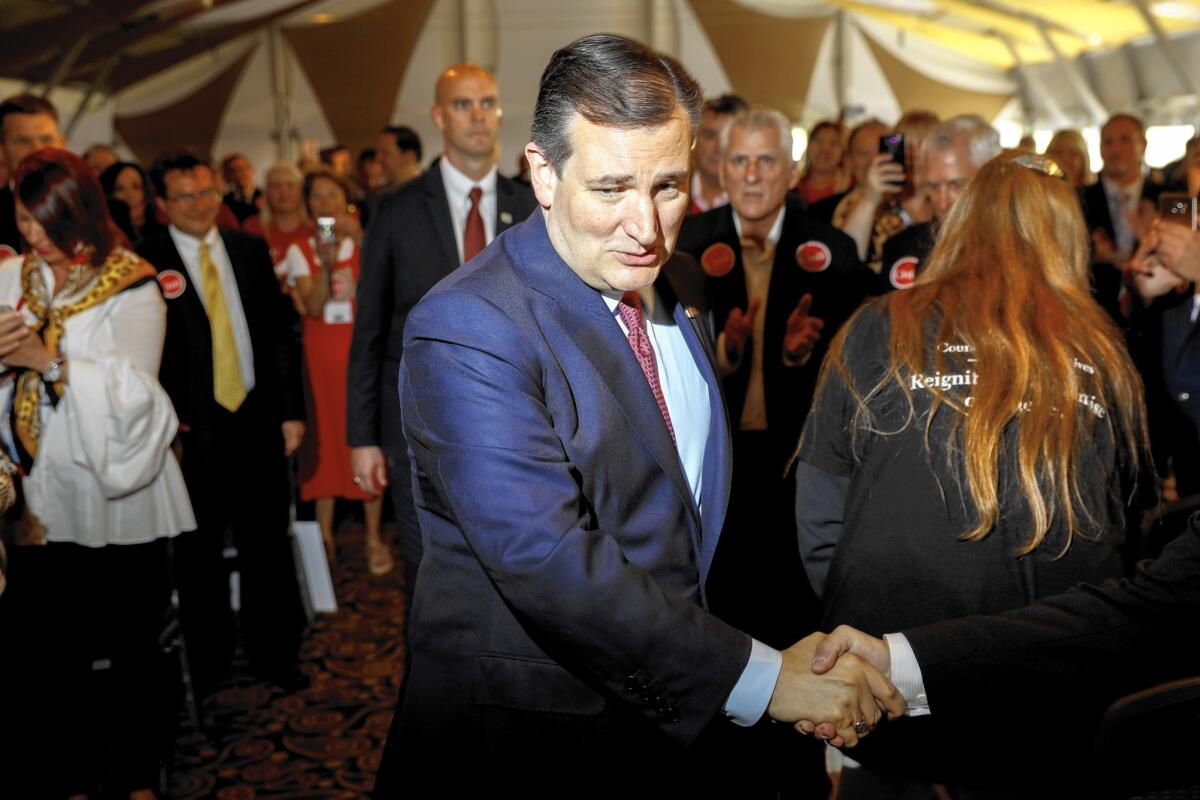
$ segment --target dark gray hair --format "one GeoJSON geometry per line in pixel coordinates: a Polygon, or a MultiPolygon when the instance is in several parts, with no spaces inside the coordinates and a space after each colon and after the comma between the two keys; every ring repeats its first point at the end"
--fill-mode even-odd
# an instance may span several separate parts
{"type": "Polygon", "coordinates": [[[687,113],[693,138],[699,124],[702,96],[698,83],[677,61],[628,38],[609,34],[597,34],[581,38],[554,53],[542,75],[531,130],[531,138],[542,150],[548,161],[559,175],[572,153],[570,126],[576,112],[593,124],[626,129],[642,128],[665,124],[680,106],[687,113]]]}

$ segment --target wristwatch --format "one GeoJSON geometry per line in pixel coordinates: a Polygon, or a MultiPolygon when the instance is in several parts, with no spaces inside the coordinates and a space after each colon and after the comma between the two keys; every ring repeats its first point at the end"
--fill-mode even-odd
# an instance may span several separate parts
{"type": "Polygon", "coordinates": [[[63,376],[63,371],[64,357],[60,355],[51,360],[42,372],[42,379],[47,383],[53,384],[59,382],[63,376]]]}

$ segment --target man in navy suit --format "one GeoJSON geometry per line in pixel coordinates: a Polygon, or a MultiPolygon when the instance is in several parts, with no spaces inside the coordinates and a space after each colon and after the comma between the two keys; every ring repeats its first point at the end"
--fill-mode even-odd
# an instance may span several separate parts
{"type": "Polygon", "coordinates": [[[702,100],[698,85],[676,62],[623,37],[597,34],[555,52],[542,78],[527,154],[540,209],[427,294],[408,317],[400,377],[402,419],[414,460],[416,501],[425,547],[409,636],[411,667],[392,729],[375,796],[396,796],[395,761],[419,771],[442,762],[446,753],[469,754],[473,762],[455,778],[540,795],[563,789],[558,776],[569,771],[584,795],[637,784],[633,792],[698,784],[702,773],[687,748],[716,717],[748,725],[764,717],[828,719],[851,744],[882,716],[873,692],[896,708],[894,693],[877,672],[856,667],[839,682],[821,685],[807,670],[808,639],[780,654],[707,612],[704,583],[724,520],[730,476],[729,434],[702,304],[684,265],[668,261],[688,205],[688,160],[702,100]]]}

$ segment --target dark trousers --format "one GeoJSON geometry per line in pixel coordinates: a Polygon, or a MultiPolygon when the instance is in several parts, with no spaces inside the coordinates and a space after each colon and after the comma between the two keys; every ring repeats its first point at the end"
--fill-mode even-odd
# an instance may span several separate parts
{"type": "Polygon", "coordinates": [[[174,567],[190,671],[196,695],[201,699],[216,690],[231,666],[235,642],[235,617],[230,605],[229,566],[223,556],[228,531],[237,550],[236,568],[240,577],[240,624],[252,669],[257,678],[282,685],[295,678],[300,643],[306,620],[300,595],[289,534],[289,485],[281,432],[276,425],[264,431],[262,417],[240,411],[234,415],[219,408],[207,457],[197,457],[191,434],[182,434],[184,473],[197,522],[197,530],[180,535],[174,542],[174,567]]]}
{"type": "Polygon", "coordinates": [[[66,543],[13,547],[9,589],[0,599],[1,677],[4,695],[0,755],[0,795],[18,797],[63,797],[73,793],[93,793],[101,784],[116,797],[135,789],[157,788],[160,771],[172,752],[181,691],[178,656],[164,651],[159,639],[170,618],[170,589],[167,541],[161,538],[150,543],[92,548],[66,543]]]}

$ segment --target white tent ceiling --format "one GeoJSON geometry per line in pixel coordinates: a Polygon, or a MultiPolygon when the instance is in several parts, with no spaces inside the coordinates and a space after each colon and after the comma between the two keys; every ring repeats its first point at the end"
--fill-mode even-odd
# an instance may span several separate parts
{"type": "Polygon", "coordinates": [[[894,119],[905,109],[924,105],[944,114],[969,109],[1024,127],[1086,126],[1114,110],[1135,110],[1153,121],[1194,123],[1200,108],[1194,88],[1200,77],[1200,2],[1003,0],[596,0],[585,5],[563,0],[166,0],[147,4],[137,0],[7,0],[0,24],[8,45],[0,53],[1,91],[52,88],[76,147],[116,138],[143,157],[175,129],[191,131],[215,153],[245,150],[258,165],[297,155],[301,139],[365,145],[371,132],[387,122],[410,124],[429,142],[437,141],[428,113],[434,79],[444,66],[467,57],[495,69],[506,109],[502,164],[508,167],[523,144],[541,70],[552,50],[578,36],[601,29],[631,35],[678,56],[711,94],[732,89],[781,108],[802,125],[843,112],[894,119]]]}

